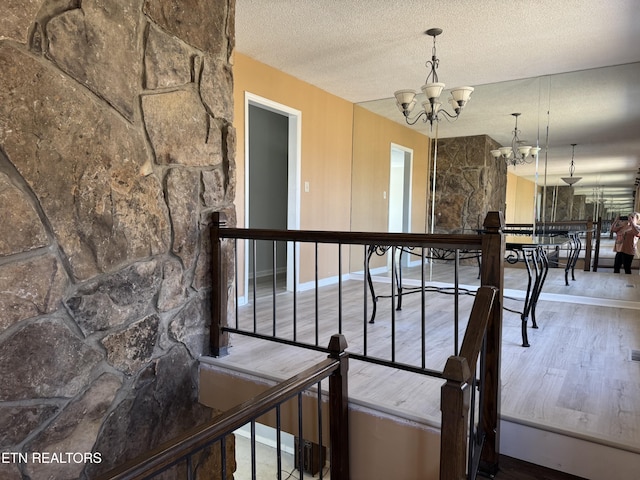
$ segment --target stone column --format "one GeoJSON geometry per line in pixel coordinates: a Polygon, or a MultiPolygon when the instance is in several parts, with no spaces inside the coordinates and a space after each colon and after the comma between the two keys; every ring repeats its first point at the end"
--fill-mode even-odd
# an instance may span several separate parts
{"type": "Polygon", "coordinates": [[[211,412],[197,403],[197,357],[207,353],[210,286],[207,226],[212,211],[225,211],[229,225],[234,225],[235,156],[230,55],[234,46],[234,0],[204,2],[161,0],[90,0],[76,1],[5,0],[0,21],[0,309],[0,452],[14,452],[16,461],[0,463],[0,478],[89,478],[211,417],[211,412]],[[33,462],[34,456],[62,452],[82,454],[67,462],[33,462]]]}
{"type": "Polygon", "coordinates": [[[573,204],[571,220],[583,220],[587,219],[586,210],[586,195],[577,195],[573,194],[573,204]]]}
{"type": "Polygon", "coordinates": [[[489,152],[499,146],[494,140],[486,135],[450,138],[438,140],[435,199],[435,233],[455,233],[482,228],[482,224],[488,211],[504,211],[506,202],[506,189],[507,169],[505,161],[495,159],[489,152]]]}
{"type": "Polygon", "coordinates": [[[573,188],[568,186],[562,186],[554,187],[547,187],[547,199],[545,220],[548,222],[554,221],[559,222],[573,219],[572,218],[573,204],[573,188]],[[554,204],[554,195],[555,197],[555,207],[554,204]]]}

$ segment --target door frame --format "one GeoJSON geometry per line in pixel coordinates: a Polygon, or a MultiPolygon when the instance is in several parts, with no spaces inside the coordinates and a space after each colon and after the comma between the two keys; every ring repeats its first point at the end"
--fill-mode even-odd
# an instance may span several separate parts
{"type": "MultiPolygon", "coordinates": [[[[390,146],[389,155],[389,171],[391,172],[392,166],[392,153],[394,150],[403,152],[403,174],[404,172],[403,184],[404,188],[404,181],[408,174],[408,182],[406,182],[408,189],[403,189],[402,209],[403,213],[403,232],[405,223],[407,226],[407,234],[411,231],[412,202],[411,202],[413,186],[412,184],[413,178],[413,159],[414,153],[413,149],[391,142],[390,146]],[[409,172],[406,171],[408,165],[409,172]]],[[[391,173],[390,174],[389,197],[388,202],[390,205],[391,197],[391,173]]],[[[388,211],[388,215],[390,215],[391,211],[388,211]]]]}
{"type": "MultiPolygon", "coordinates": [[[[244,160],[245,168],[245,206],[244,217],[245,225],[249,226],[249,203],[250,199],[249,178],[250,161],[249,142],[250,135],[249,126],[249,106],[252,105],[288,117],[288,171],[287,230],[297,230],[300,226],[300,208],[301,194],[300,190],[301,172],[301,133],[302,111],[249,92],[245,92],[244,100],[245,122],[244,128],[245,132],[245,156],[244,160]]],[[[286,288],[290,291],[298,288],[299,279],[294,277],[294,260],[295,262],[295,271],[299,271],[299,244],[294,252],[293,245],[287,244],[287,275],[286,288]]],[[[245,244],[244,265],[244,295],[243,302],[247,301],[249,275],[249,251],[248,244],[245,244]]]]}
{"type": "MultiPolygon", "coordinates": [[[[403,187],[402,210],[403,219],[402,232],[410,233],[412,229],[412,214],[413,174],[414,152],[412,148],[407,147],[391,142],[389,150],[389,184],[388,207],[391,207],[391,176],[393,156],[393,150],[403,152],[403,187]]],[[[415,264],[419,264],[419,262],[412,262],[410,255],[403,255],[403,266],[411,266],[415,264]]],[[[387,222],[387,229],[388,231],[392,212],[388,208],[387,213],[388,217],[387,222]]],[[[391,257],[388,257],[388,267],[390,268],[391,257]]]]}

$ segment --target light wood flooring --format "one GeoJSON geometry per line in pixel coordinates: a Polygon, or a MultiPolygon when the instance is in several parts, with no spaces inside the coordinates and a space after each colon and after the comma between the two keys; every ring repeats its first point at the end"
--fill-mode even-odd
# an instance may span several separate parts
{"type": "MultiPolygon", "coordinates": [[[[505,310],[503,320],[501,418],[559,432],[640,453],[640,363],[633,352],[640,351],[640,275],[576,271],[576,280],[565,286],[563,269],[551,269],[537,307],[538,329],[528,328],[530,348],[521,347],[520,315],[505,310]]],[[[403,310],[393,313],[390,299],[380,299],[375,325],[366,322],[371,312],[371,298],[364,313],[364,281],[356,275],[343,282],[342,305],[342,330],[349,344],[349,351],[362,353],[366,346],[368,354],[416,365],[421,364],[420,320],[420,293],[405,296],[403,310]],[[395,351],[390,343],[395,338],[395,351]]],[[[440,423],[440,380],[352,360],[349,372],[349,400],[433,425],[440,423]]],[[[232,334],[229,355],[218,359],[221,364],[281,381],[323,358],[324,354],[232,334]]],[[[318,296],[312,291],[297,293],[297,339],[326,346],[331,335],[338,332],[338,290],[336,284],[320,288],[318,296]],[[316,334],[315,320],[320,326],[316,334]]],[[[441,369],[454,348],[453,309],[454,296],[428,292],[425,296],[426,314],[426,366],[441,369]]],[[[273,295],[269,289],[266,295],[260,294],[257,303],[260,333],[272,334],[275,296],[278,335],[293,337],[291,322],[293,294],[279,290],[273,295]]],[[[519,268],[505,268],[505,306],[515,309],[521,308],[526,282],[526,272],[519,268]]],[[[427,279],[434,284],[452,281],[452,267],[448,265],[427,266],[427,279]]],[[[478,286],[476,266],[460,268],[460,285],[478,286]]],[[[460,329],[464,327],[474,297],[462,295],[459,302],[460,329]]],[[[239,307],[238,323],[247,329],[252,324],[253,304],[239,307]]],[[[388,276],[375,277],[377,292],[391,291],[388,276]]],[[[404,273],[405,283],[410,284],[420,277],[420,269],[407,268],[404,273]]]]}

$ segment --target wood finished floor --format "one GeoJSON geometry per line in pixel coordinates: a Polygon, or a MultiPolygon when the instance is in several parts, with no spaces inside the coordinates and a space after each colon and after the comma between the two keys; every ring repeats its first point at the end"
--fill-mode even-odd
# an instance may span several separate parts
{"type": "MultiPolygon", "coordinates": [[[[602,272],[576,272],[576,280],[565,286],[563,269],[551,269],[537,308],[538,329],[528,328],[530,348],[521,347],[520,315],[505,311],[503,321],[501,414],[503,418],[638,452],[640,447],[640,362],[632,360],[632,352],[640,349],[640,274],[624,275],[602,272]]],[[[405,295],[403,310],[393,313],[390,299],[380,299],[375,325],[365,323],[372,310],[370,297],[365,314],[363,306],[364,284],[360,278],[343,282],[342,330],[349,343],[349,351],[362,353],[366,347],[369,354],[417,365],[421,364],[420,319],[421,294],[405,295]],[[394,337],[395,351],[389,341],[394,337]]],[[[349,392],[351,400],[433,425],[440,425],[440,380],[352,360],[349,373],[349,392]]],[[[284,379],[323,358],[324,354],[231,334],[230,355],[219,359],[221,363],[276,379],[284,379]]],[[[297,293],[297,339],[326,346],[331,335],[338,332],[338,293],[335,285],[321,288],[317,298],[313,292],[297,293]],[[316,318],[320,327],[317,333],[313,325],[316,318]]],[[[453,351],[453,296],[427,292],[425,296],[426,322],[426,366],[441,369],[446,359],[453,351]]],[[[294,336],[291,322],[293,295],[279,290],[275,296],[278,335],[294,336]]],[[[505,268],[505,297],[522,298],[526,286],[526,272],[518,268],[505,268]]],[[[273,297],[270,293],[257,299],[258,331],[269,334],[273,331],[273,297]]],[[[434,284],[452,281],[452,268],[437,265],[429,269],[428,279],[434,284]]],[[[477,286],[477,266],[461,267],[459,276],[461,285],[477,286]]],[[[252,324],[253,304],[239,307],[238,323],[245,329],[252,324]]],[[[459,305],[460,329],[464,328],[473,297],[461,296],[459,305]]],[[[376,292],[390,291],[388,277],[376,277],[376,292]]],[[[418,268],[405,269],[405,282],[409,284],[421,276],[418,268]]],[[[504,305],[518,309],[523,303],[519,300],[506,299],[504,305]]]]}
{"type": "Polygon", "coordinates": [[[576,476],[547,468],[517,459],[502,455],[500,455],[500,469],[494,478],[497,480],[586,480],[581,477],[576,476]]]}

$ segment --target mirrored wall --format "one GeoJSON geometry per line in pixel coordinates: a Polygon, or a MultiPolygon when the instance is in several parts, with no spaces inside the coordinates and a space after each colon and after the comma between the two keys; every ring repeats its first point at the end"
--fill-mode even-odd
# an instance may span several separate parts
{"type": "MultiPolygon", "coordinates": [[[[540,187],[541,203],[552,204],[558,188],[571,188],[574,195],[583,196],[586,203],[598,203],[601,214],[605,217],[633,209],[634,180],[638,177],[640,162],[640,84],[640,63],[624,65],[476,86],[470,101],[460,117],[451,123],[443,119],[436,127],[419,121],[413,126],[407,126],[391,95],[397,86],[389,86],[390,98],[358,104],[363,108],[421,134],[425,143],[434,138],[440,139],[486,135],[502,145],[511,145],[515,123],[512,113],[521,113],[518,119],[519,137],[524,144],[537,145],[542,148],[537,160],[527,164],[509,167],[509,172],[534,183],[540,187]],[[582,178],[571,187],[562,181],[562,177],[569,177],[572,157],[574,161],[574,176],[582,178]]],[[[356,161],[354,153],[353,177],[372,176],[372,168],[381,176],[388,166],[381,163],[373,165],[356,161]]],[[[426,185],[431,181],[427,172],[414,168],[413,182],[426,185]]],[[[352,218],[356,219],[366,214],[357,210],[358,202],[354,202],[352,218]]],[[[413,201],[421,204],[427,200],[421,196],[415,196],[413,201]]],[[[434,149],[431,145],[426,151],[431,162],[434,149]]],[[[424,229],[424,223],[416,221],[414,230],[424,229]]],[[[539,216],[549,215],[539,205],[539,216]]],[[[416,205],[423,214],[428,206],[416,205]]],[[[418,105],[425,99],[418,98],[418,105]]],[[[354,194],[362,193],[354,189],[354,194]]]]}

